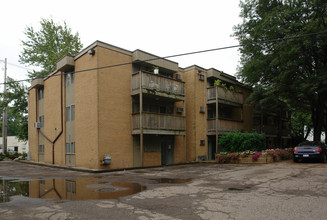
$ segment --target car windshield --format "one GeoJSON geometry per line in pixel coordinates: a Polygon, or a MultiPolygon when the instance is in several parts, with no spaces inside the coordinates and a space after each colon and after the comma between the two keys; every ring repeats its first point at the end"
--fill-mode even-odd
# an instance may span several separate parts
{"type": "Polygon", "coordinates": [[[324,145],[320,142],[316,141],[305,141],[301,143],[300,142],[299,146],[317,146],[324,145]]]}

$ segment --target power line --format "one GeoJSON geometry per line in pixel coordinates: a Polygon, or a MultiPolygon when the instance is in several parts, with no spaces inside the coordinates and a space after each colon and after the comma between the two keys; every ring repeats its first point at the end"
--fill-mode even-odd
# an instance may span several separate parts
{"type": "Polygon", "coordinates": [[[24,69],[29,71],[33,71],[33,70],[26,67],[15,64],[7,62],[7,64],[10,64],[8,65],[14,66],[18,68],[24,69]]]}
{"type": "MultiPolygon", "coordinates": [[[[25,79],[21,80],[13,81],[10,83],[16,82],[33,81],[31,80],[42,78],[49,77],[47,78],[58,76],[74,73],[86,72],[89,71],[115,67],[127,65],[144,62],[157,60],[161,59],[165,59],[183,56],[185,56],[197,54],[210,52],[222,50],[235,48],[242,47],[250,45],[257,45],[282,41],[294,39],[311,36],[318,35],[327,34],[327,31],[321,31],[323,32],[318,32],[305,34],[286,37],[256,42],[251,43],[234,45],[230,46],[215,48],[190,52],[172,55],[162,57],[158,57],[139,61],[128,62],[100,67],[93,68],[81,70],[62,73],[58,74],[54,74],[50,76],[38,77],[37,77],[30,79],[25,79]]],[[[0,85],[6,84],[4,83],[0,83],[0,85]]]]}

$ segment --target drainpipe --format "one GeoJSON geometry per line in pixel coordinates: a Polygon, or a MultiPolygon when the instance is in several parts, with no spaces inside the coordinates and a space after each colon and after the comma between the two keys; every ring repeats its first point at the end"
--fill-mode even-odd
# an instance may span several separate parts
{"type": "Polygon", "coordinates": [[[218,108],[218,85],[216,85],[216,153],[218,153],[218,128],[219,124],[218,119],[219,121],[218,113],[219,115],[218,108]]]}
{"type": "MultiPolygon", "coordinates": [[[[55,157],[54,154],[54,146],[56,142],[63,132],[63,95],[62,88],[63,90],[62,85],[62,77],[63,75],[61,71],[60,78],[60,88],[61,104],[61,130],[58,135],[57,135],[53,141],[48,137],[40,130],[38,130],[40,134],[46,138],[51,144],[52,142],[52,164],[54,164],[55,157]]],[[[36,110],[37,108],[37,101],[36,103],[36,110]]]]}
{"type": "Polygon", "coordinates": [[[143,137],[143,94],[142,83],[143,85],[142,78],[142,71],[140,71],[140,86],[139,84],[140,92],[139,96],[140,110],[140,118],[139,116],[140,124],[140,146],[141,162],[141,166],[144,167],[144,154],[143,137]]]}

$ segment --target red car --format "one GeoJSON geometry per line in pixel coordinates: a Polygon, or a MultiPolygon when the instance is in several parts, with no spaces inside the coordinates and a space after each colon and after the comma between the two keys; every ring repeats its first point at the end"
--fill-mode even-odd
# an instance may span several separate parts
{"type": "Polygon", "coordinates": [[[294,162],[298,162],[301,158],[301,160],[306,160],[313,159],[318,160],[324,163],[326,163],[327,157],[327,152],[325,144],[321,142],[307,141],[300,143],[298,146],[293,149],[293,160],[294,162]]]}

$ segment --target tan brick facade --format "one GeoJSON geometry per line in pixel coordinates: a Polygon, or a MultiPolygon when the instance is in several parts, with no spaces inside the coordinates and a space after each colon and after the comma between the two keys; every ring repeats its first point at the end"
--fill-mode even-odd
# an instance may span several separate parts
{"type": "MultiPolygon", "coordinates": [[[[215,101],[207,96],[213,92],[210,84],[216,75],[220,77],[216,70],[207,70],[197,66],[192,66],[185,69],[179,68],[177,63],[165,59],[149,60],[157,57],[144,51],[138,50],[132,52],[101,42],[97,41],[74,56],[66,56],[57,62],[57,69],[42,80],[34,81],[29,91],[29,142],[32,161],[36,162],[93,169],[117,169],[175,164],[196,161],[213,157],[215,150],[214,118],[215,101]],[[44,115],[44,127],[36,128],[33,123],[39,122],[40,112],[44,115]],[[43,100],[38,100],[38,93],[44,89],[44,96],[43,100]],[[106,165],[104,161],[106,156],[111,156],[111,163],[106,165]],[[159,73],[154,73],[154,67],[159,68],[159,73]],[[42,150],[42,142],[44,142],[44,154],[42,150]]],[[[235,104],[227,100],[219,101],[225,106],[232,109],[231,120],[220,120],[221,126],[225,126],[243,131],[251,131],[253,124],[253,112],[252,107],[245,104],[245,100],[249,95],[251,91],[226,74],[221,74],[222,78],[228,81],[241,91],[235,95],[243,101],[235,104]]]]}

